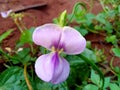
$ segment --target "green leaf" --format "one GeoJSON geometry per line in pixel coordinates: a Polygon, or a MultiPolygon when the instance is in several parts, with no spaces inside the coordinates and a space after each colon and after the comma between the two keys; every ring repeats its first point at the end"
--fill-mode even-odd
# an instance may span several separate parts
{"type": "Polygon", "coordinates": [[[116,66],[112,69],[117,73],[120,74],[120,67],[116,66]]]}
{"type": "Polygon", "coordinates": [[[23,69],[19,67],[11,67],[5,70],[5,71],[0,74],[0,90],[27,90],[27,86],[25,80],[24,81],[23,69]]]}
{"type": "MultiPolygon", "coordinates": [[[[108,34],[109,33],[112,33],[113,29],[113,27],[111,23],[106,19],[107,17],[106,18],[106,13],[101,13],[97,15],[96,18],[97,21],[100,22],[101,26],[102,24],[102,28],[100,29],[106,30],[108,34]]],[[[94,27],[98,29],[101,27],[96,26],[98,27],[94,27]]]]}
{"type": "Polygon", "coordinates": [[[46,54],[50,52],[50,51],[43,47],[39,47],[41,55],[42,54],[46,54]]]}
{"type": "Polygon", "coordinates": [[[75,56],[76,55],[69,55],[71,56],[67,55],[65,58],[69,61],[71,69],[70,75],[68,79],[67,78],[67,83],[69,87],[75,86],[74,85],[75,83],[79,85],[82,81],[86,81],[88,79],[90,71],[90,66],[89,68],[88,64],[85,63],[79,55],[75,56]]]}
{"type": "Polygon", "coordinates": [[[35,90],[40,90],[38,89],[43,90],[52,90],[51,85],[48,83],[43,83],[39,82],[40,80],[36,82],[33,82],[37,84],[35,84],[36,88],[35,90]]]}
{"type": "Polygon", "coordinates": [[[21,35],[20,39],[20,43],[24,44],[25,43],[32,43],[33,42],[32,39],[32,34],[35,28],[33,27],[28,30],[24,30],[22,34],[21,35]]]}
{"type": "Polygon", "coordinates": [[[80,27],[81,26],[75,26],[74,28],[77,30],[84,36],[87,34],[88,34],[88,30],[85,29],[80,27]]]}
{"type": "Polygon", "coordinates": [[[98,90],[98,87],[95,85],[90,84],[86,85],[83,89],[84,90],[98,90]]]}
{"type": "MultiPolygon", "coordinates": [[[[102,82],[99,75],[97,73],[96,74],[94,70],[91,70],[91,74],[90,78],[93,84],[94,83],[96,86],[101,87],[102,83],[102,82]]],[[[107,77],[105,78],[104,89],[108,87],[109,87],[110,81],[110,77],[107,77]]]]}
{"type": "Polygon", "coordinates": [[[86,63],[90,64],[93,69],[97,71],[100,76],[102,80],[102,87],[100,88],[103,88],[104,84],[104,76],[102,72],[98,67],[97,65],[96,67],[96,65],[91,58],[86,57],[86,54],[83,53],[79,55],[86,63]]]}
{"type": "Polygon", "coordinates": [[[110,35],[112,36],[108,36],[107,35],[106,40],[108,43],[116,44],[117,42],[116,35],[110,35]]]}
{"type": "Polygon", "coordinates": [[[35,77],[35,80],[31,82],[33,86],[34,90],[68,90],[68,88],[66,82],[65,82],[58,84],[53,84],[42,81],[37,77],[35,77]]]}
{"type": "Polygon", "coordinates": [[[66,59],[69,60],[70,65],[72,66],[79,65],[83,63],[86,63],[78,56],[67,56],[66,59]]]}
{"type": "Polygon", "coordinates": [[[53,23],[58,24],[56,23],[60,23],[59,22],[57,18],[54,18],[53,21],[53,23]]]}
{"type": "Polygon", "coordinates": [[[20,62],[18,60],[20,59],[17,57],[18,58],[14,57],[13,57],[7,53],[2,50],[2,48],[0,48],[0,54],[4,56],[7,60],[14,60],[16,62],[20,62]]]}
{"type": "Polygon", "coordinates": [[[86,44],[86,48],[91,48],[91,41],[87,41],[86,44]]]}
{"type": "Polygon", "coordinates": [[[22,59],[24,59],[24,57],[26,57],[29,53],[30,55],[30,49],[28,48],[24,48],[24,49],[18,52],[17,53],[18,57],[22,59]]]}
{"type": "Polygon", "coordinates": [[[100,23],[105,24],[106,23],[105,16],[103,13],[98,14],[96,17],[96,21],[97,19],[100,23]]]}
{"type": "Polygon", "coordinates": [[[110,23],[106,20],[105,26],[102,28],[104,29],[108,32],[106,33],[112,33],[113,31],[113,27],[111,23],[110,23]]]}
{"type": "Polygon", "coordinates": [[[118,84],[112,83],[110,85],[110,90],[120,90],[120,86],[116,85],[118,84]]]}
{"type": "Polygon", "coordinates": [[[91,23],[92,25],[92,22],[95,17],[95,15],[91,13],[89,13],[85,15],[86,21],[85,23],[89,26],[91,23]]]}
{"type": "Polygon", "coordinates": [[[118,5],[118,11],[120,14],[120,5],[118,5]]]}
{"type": "Polygon", "coordinates": [[[100,86],[100,79],[99,75],[96,74],[94,70],[91,70],[91,78],[92,82],[98,86],[100,86]]]}
{"type": "Polygon", "coordinates": [[[16,53],[17,54],[12,57],[19,59],[17,61],[13,59],[10,60],[15,64],[21,63],[24,64],[30,62],[28,61],[33,61],[35,59],[31,57],[30,54],[30,49],[28,48],[24,48],[24,49],[16,53]]]}
{"type": "Polygon", "coordinates": [[[0,36],[0,44],[3,40],[4,39],[10,35],[13,30],[12,29],[7,31],[1,35],[0,36]]]}
{"type": "Polygon", "coordinates": [[[115,56],[120,57],[120,48],[112,48],[112,50],[115,55],[115,56]]]}
{"type": "Polygon", "coordinates": [[[111,77],[110,79],[110,77],[106,77],[105,79],[104,88],[105,89],[109,87],[111,77]]]}
{"type": "Polygon", "coordinates": [[[66,26],[67,13],[67,11],[65,9],[61,14],[58,20],[59,20],[59,23],[58,24],[62,27],[66,26]]]}
{"type": "Polygon", "coordinates": [[[87,48],[83,51],[85,52],[82,52],[82,55],[86,56],[86,58],[89,58],[87,59],[94,61],[92,62],[97,62],[97,59],[95,53],[91,50],[87,48]]]}
{"type": "Polygon", "coordinates": [[[97,30],[101,30],[104,29],[100,26],[102,25],[95,25],[94,29],[95,28],[97,30]]]}

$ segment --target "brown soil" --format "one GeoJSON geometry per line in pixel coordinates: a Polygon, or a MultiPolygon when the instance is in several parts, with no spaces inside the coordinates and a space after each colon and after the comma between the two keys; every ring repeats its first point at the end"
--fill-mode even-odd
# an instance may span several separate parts
{"type": "MultiPolygon", "coordinates": [[[[35,4],[46,3],[47,5],[43,7],[33,8],[35,9],[29,9],[21,12],[28,14],[24,17],[24,19],[23,20],[25,24],[26,27],[29,28],[34,26],[34,27],[47,23],[51,23],[53,19],[53,18],[58,17],[59,14],[66,9],[69,12],[67,13],[71,13],[73,7],[76,2],[81,1],[85,2],[87,6],[88,10],[91,6],[90,1],[92,0],[28,0],[0,0],[0,11],[5,11],[11,9],[19,9],[24,6],[34,5],[35,4]]],[[[20,34],[20,32],[11,18],[3,19],[1,16],[0,19],[0,35],[6,31],[10,29],[14,29],[14,30],[10,36],[2,42],[2,46],[3,48],[8,47],[12,48],[12,50],[15,46],[16,42],[19,38],[20,34]]],[[[97,42],[93,42],[92,46],[100,48],[105,48],[105,53],[108,57],[108,60],[111,59],[111,55],[109,54],[108,54],[111,47],[110,45],[106,44],[100,44],[100,40],[102,40],[102,38],[101,38],[96,35],[92,36],[92,37],[88,35],[86,38],[87,40],[91,40],[95,41],[97,37],[97,42]]],[[[95,14],[96,14],[101,11],[102,11],[102,9],[99,3],[95,0],[93,3],[93,8],[90,10],[95,14]]],[[[115,65],[120,65],[120,59],[116,59],[115,65]]]]}
{"type": "MultiPolygon", "coordinates": [[[[71,13],[73,7],[76,2],[80,1],[80,2],[84,1],[86,4],[88,8],[90,8],[89,1],[90,0],[84,0],[86,1],[82,0],[45,0],[47,1],[41,0],[29,0],[29,2],[25,0],[9,0],[11,1],[7,0],[3,1],[4,0],[0,0],[0,11],[5,11],[11,9],[16,10],[14,9],[19,9],[24,6],[34,5],[37,4],[45,3],[48,5],[44,7],[33,8],[35,9],[29,9],[25,11],[21,11],[27,14],[27,16],[25,16],[24,21],[26,27],[29,28],[33,26],[35,27],[43,24],[52,22],[53,18],[58,17],[58,16],[62,11],[67,10],[69,14],[70,13],[71,13]]],[[[3,41],[2,45],[3,47],[7,47],[14,48],[16,40],[18,40],[20,33],[20,32],[11,18],[3,19],[5,18],[0,17],[0,34],[1,34],[10,29],[14,29],[14,31],[7,39],[3,41]]],[[[100,5],[96,0],[94,3],[94,5],[92,10],[95,14],[102,10],[101,6],[100,5]],[[96,7],[97,9],[97,10],[95,9],[96,7]]]]}

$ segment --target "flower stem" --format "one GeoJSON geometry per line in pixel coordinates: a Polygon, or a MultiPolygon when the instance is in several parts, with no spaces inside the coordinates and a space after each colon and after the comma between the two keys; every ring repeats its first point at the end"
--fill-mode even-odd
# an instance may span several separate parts
{"type": "Polygon", "coordinates": [[[24,74],[25,80],[27,84],[29,90],[33,90],[29,80],[27,74],[27,65],[25,63],[24,68],[24,74]]]}

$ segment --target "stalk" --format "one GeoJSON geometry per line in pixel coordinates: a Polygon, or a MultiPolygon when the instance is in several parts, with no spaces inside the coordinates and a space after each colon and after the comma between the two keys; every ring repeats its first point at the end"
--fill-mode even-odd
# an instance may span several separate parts
{"type": "Polygon", "coordinates": [[[33,89],[28,78],[27,71],[27,65],[25,63],[24,68],[24,77],[29,90],[33,90],[33,89]]]}

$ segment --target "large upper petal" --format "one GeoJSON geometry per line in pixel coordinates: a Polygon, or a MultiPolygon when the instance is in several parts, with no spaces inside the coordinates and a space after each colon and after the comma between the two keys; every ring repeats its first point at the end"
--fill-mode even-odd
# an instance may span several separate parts
{"type": "Polygon", "coordinates": [[[75,29],[68,26],[65,26],[63,29],[62,36],[61,34],[61,39],[59,45],[62,46],[63,46],[64,50],[65,53],[70,54],[79,54],[84,51],[84,50],[86,46],[86,41],[84,37],[76,30],[75,29]]]}
{"type": "Polygon", "coordinates": [[[55,24],[45,24],[45,25],[37,27],[33,33],[33,40],[35,44],[40,45],[50,50],[52,46],[56,46],[57,47],[60,40],[61,35],[62,31],[62,28],[59,26],[55,24]]]}
{"type": "Polygon", "coordinates": [[[35,64],[35,71],[38,77],[42,79],[43,81],[50,82],[54,84],[57,84],[62,82],[66,80],[69,74],[70,69],[69,64],[66,60],[58,56],[58,54],[54,52],[55,53],[52,53],[40,56],[37,60],[35,64]]]}

